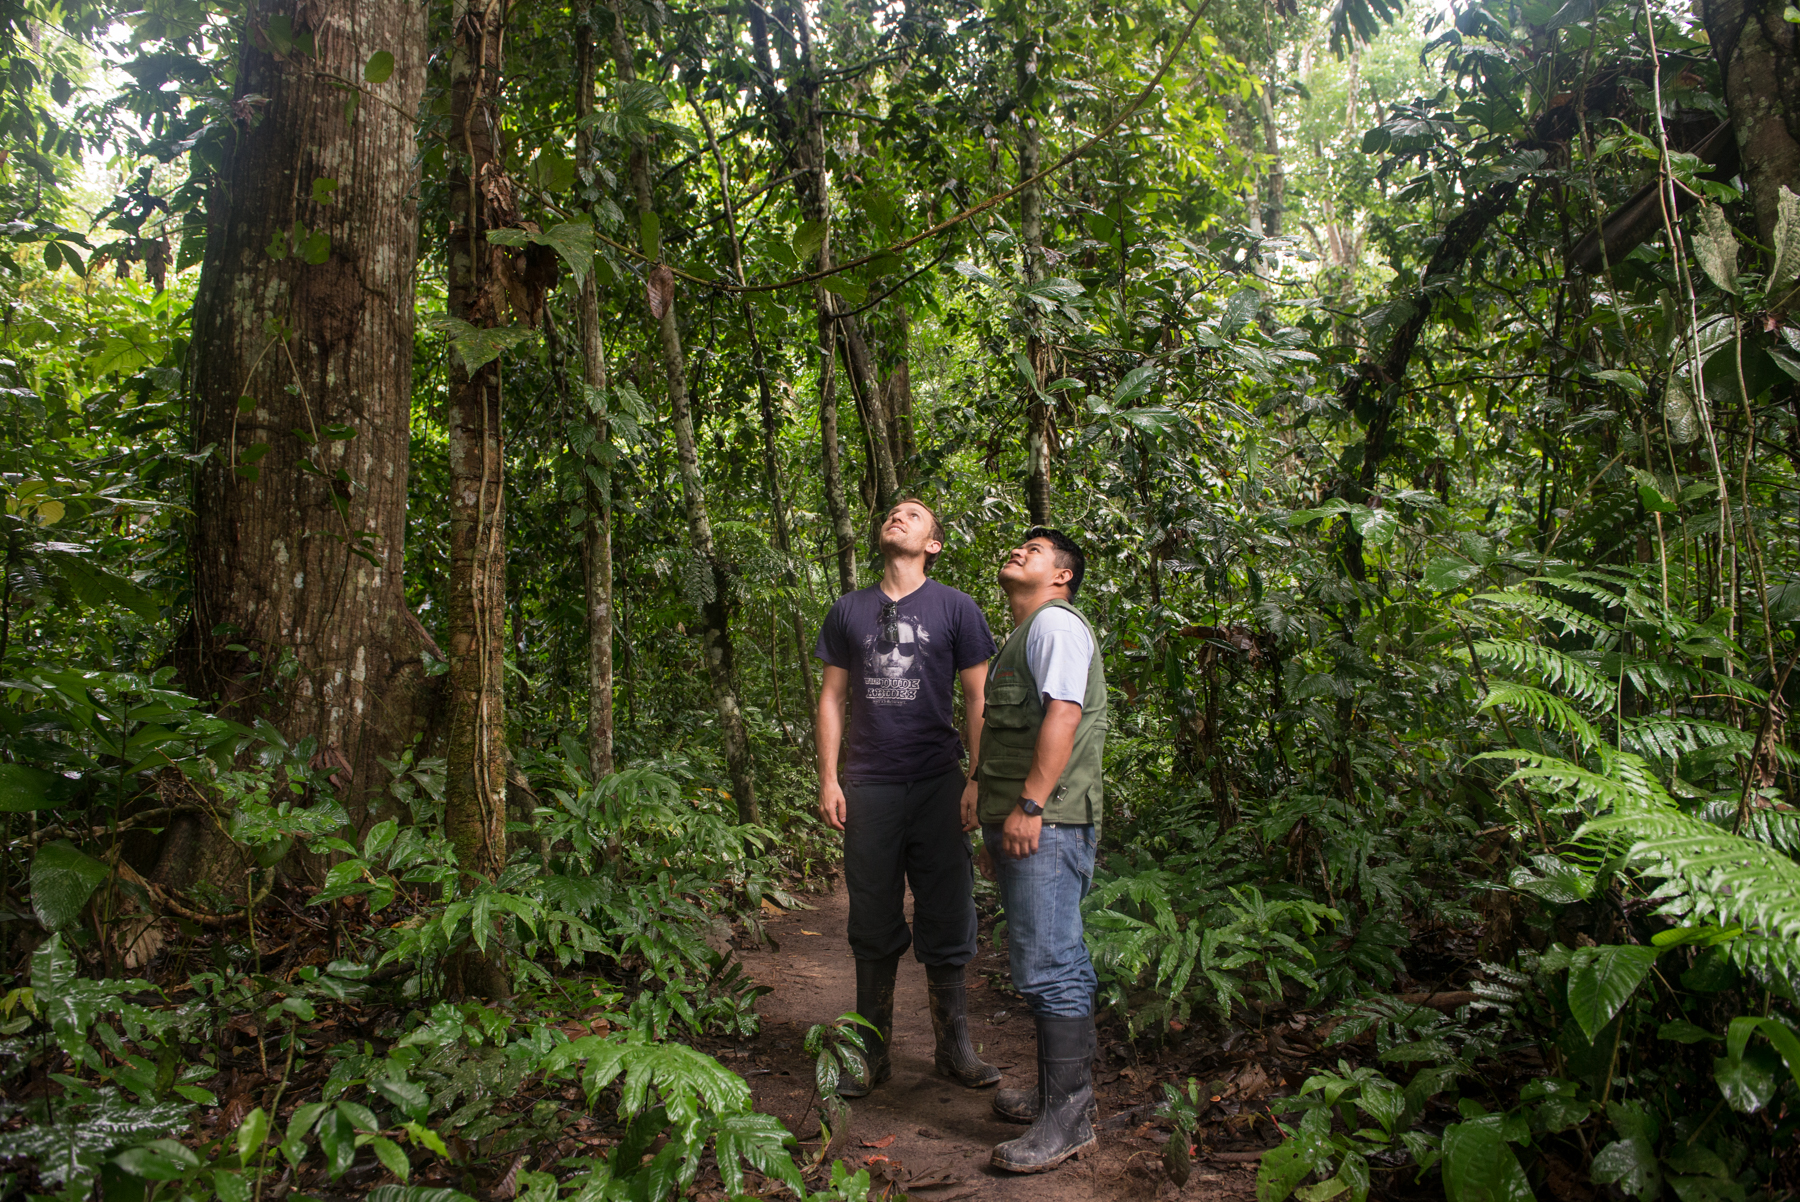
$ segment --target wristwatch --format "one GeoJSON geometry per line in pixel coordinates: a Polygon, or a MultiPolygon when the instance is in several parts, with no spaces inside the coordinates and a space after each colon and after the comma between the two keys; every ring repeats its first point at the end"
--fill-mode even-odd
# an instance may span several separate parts
{"type": "Polygon", "coordinates": [[[1027,797],[1021,797],[1018,804],[1023,813],[1030,817],[1040,817],[1044,811],[1042,803],[1027,797]]]}

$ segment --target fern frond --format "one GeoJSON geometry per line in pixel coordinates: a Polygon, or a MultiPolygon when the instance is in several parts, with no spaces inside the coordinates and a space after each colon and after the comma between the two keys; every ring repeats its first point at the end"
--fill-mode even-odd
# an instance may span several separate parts
{"type": "Polygon", "coordinates": [[[1588,821],[1577,834],[1616,834],[1631,840],[1628,855],[1646,875],[1667,878],[1655,895],[1672,898],[1664,912],[1711,918],[1722,926],[1740,925],[1747,933],[1733,952],[1752,966],[1791,977],[1800,972],[1800,863],[1772,846],[1728,832],[1703,818],[1681,812],[1667,797],[1624,789],[1613,811],[1588,821]]]}
{"type": "Polygon", "coordinates": [[[1527,714],[1541,724],[1561,730],[1573,736],[1588,750],[1596,750],[1604,743],[1592,725],[1564,700],[1532,686],[1503,681],[1491,683],[1487,696],[1478,708],[1485,709],[1503,704],[1527,714]]]}
{"type": "Polygon", "coordinates": [[[1522,763],[1503,783],[1530,783],[1549,790],[1570,792],[1590,812],[1631,806],[1639,798],[1648,797],[1672,807],[1674,803],[1663,786],[1639,757],[1626,753],[1611,752],[1603,746],[1598,749],[1606,763],[1607,773],[1596,772],[1559,757],[1522,749],[1513,749],[1483,753],[1473,759],[1503,759],[1522,763]]]}
{"type": "MultiPolygon", "coordinates": [[[[1792,855],[1800,855],[1800,810],[1759,808],[1753,808],[1739,834],[1792,855]]],[[[1729,830],[1737,819],[1738,803],[1734,800],[1718,800],[1704,803],[1697,812],[1698,816],[1717,827],[1729,830]]]]}
{"type": "Polygon", "coordinates": [[[1701,719],[1654,717],[1626,721],[1622,742],[1642,754],[1673,761],[1682,754],[1697,751],[1704,747],[1724,747],[1737,754],[1750,755],[1755,745],[1755,734],[1724,724],[1701,719]]]}
{"type": "Polygon", "coordinates": [[[1610,709],[1614,694],[1614,683],[1577,658],[1567,653],[1524,640],[1514,639],[1493,639],[1475,642],[1475,651],[1484,658],[1513,672],[1535,672],[1545,684],[1560,688],[1574,699],[1610,709]]]}
{"type": "Polygon", "coordinates": [[[1582,633],[1592,638],[1597,646],[1610,649],[1617,645],[1621,633],[1617,627],[1591,615],[1586,614],[1562,602],[1537,594],[1514,590],[1479,594],[1473,599],[1503,608],[1519,611],[1545,625],[1554,624],[1561,626],[1563,634],[1582,633]]]}

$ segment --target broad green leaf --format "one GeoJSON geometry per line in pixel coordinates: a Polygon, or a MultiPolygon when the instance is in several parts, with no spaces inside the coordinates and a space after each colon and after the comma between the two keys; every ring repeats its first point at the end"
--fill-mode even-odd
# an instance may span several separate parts
{"type": "Polygon", "coordinates": [[[1737,295],[1738,241],[1720,206],[1703,202],[1698,212],[1697,225],[1691,239],[1696,259],[1708,278],[1725,292],[1737,295]]]}
{"type": "Polygon", "coordinates": [[[1779,187],[1777,219],[1772,236],[1774,258],[1765,288],[1771,299],[1779,299],[1800,280],[1800,197],[1784,184],[1779,187]]]}
{"type": "Polygon", "coordinates": [[[14,813],[32,811],[49,807],[54,804],[50,798],[51,791],[61,778],[53,773],[14,764],[0,764],[0,812],[14,813]]]}
{"type": "Polygon", "coordinates": [[[833,275],[820,280],[820,286],[832,293],[841,297],[852,306],[861,306],[867,299],[867,290],[864,285],[843,275],[833,275]]]}
{"type": "Polygon", "coordinates": [[[435,313],[427,317],[426,324],[429,328],[449,336],[466,372],[472,374],[500,355],[532,337],[533,330],[519,327],[478,327],[445,313],[435,313]]]}
{"type": "Polygon", "coordinates": [[[1677,503],[1664,496],[1654,487],[1641,483],[1637,489],[1639,500],[1646,512],[1672,514],[1680,511],[1677,503]]]}
{"type": "Polygon", "coordinates": [[[1447,591],[1461,587],[1471,580],[1478,578],[1484,570],[1482,565],[1474,564],[1453,556],[1437,556],[1427,563],[1423,573],[1423,579],[1426,586],[1436,591],[1447,591]]]}
{"type": "Polygon", "coordinates": [[[405,1153],[393,1141],[381,1136],[375,1136],[368,1143],[383,1166],[403,1181],[407,1180],[410,1174],[410,1163],[405,1153]]]}
{"type": "Polygon", "coordinates": [[[1299,1139],[1290,1139],[1263,1155],[1256,1178],[1256,1202],[1284,1202],[1293,1192],[1295,1188],[1312,1170],[1311,1160],[1303,1157],[1299,1139]]]}
{"type": "Polygon", "coordinates": [[[660,241],[661,231],[659,218],[654,211],[648,210],[640,214],[640,252],[653,261],[660,257],[660,241]]]}
{"type": "Polygon", "coordinates": [[[1620,1010],[1649,972],[1658,954],[1654,948],[1628,945],[1609,945],[1580,951],[1575,965],[1571,968],[1567,991],[1571,1012],[1590,1041],[1620,1010]]]}
{"type": "Polygon", "coordinates": [[[249,1166],[260,1152],[269,1132],[269,1119],[266,1111],[259,1105],[245,1116],[236,1131],[236,1148],[242,1165],[249,1166]]]}
{"type": "Polygon", "coordinates": [[[320,1119],[318,1133],[321,1148],[325,1155],[330,1178],[335,1180],[350,1168],[356,1152],[355,1131],[349,1118],[341,1108],[334,1108],[320,1119]]]}
{"type": "Polygon", "coordinates": [[[824,221],[810,220],[803,223],[796,232],[792,242],[792,248],[798,262],[803,265],[808,265],[818,253],[825,240],[828,228],[824,221]]]}
{"type": "MultiPolygon", "coordinates": [[[[251,1202],[252,1194],[250,1181],[241,1173],[223,1169],[215,1169],[212,1174],[215,1191],[220,1202],[251,1202]]],[[[108,1202],[112,1202],[109,1196],[108,1202]]]]}
{"type": "Polygon", "coordinates": [[[1674,1020],[1663,1024],[1658,1030],[1658,1039],[1690,1044],[1719,1039],[1719,1037],[1687,1020],[1674,1020]]]}
{"type": "Polygon", "coordinates": [[[1448,1202],[1535,1202],[1535,1197],[1513,1150],[1506,1141],[1497,1125],[1483,1122],[1466,1121],[1445,1128],[1442,1146],[1444,1189],[1448,1202]]]}
{"type": "Polygon", "coordinates": [[[593,226],[588,220],[559,223],[540,233],[514,228],[490,230],[487,236],[492,243],[514,247],[532,244],[548,246],[553,249],[568,267],[578,287],[583,283],[594,259],[595,243],[593,226]]]}
{"type": "Polygon", "coordinates": [[[382,50],[373,54],[365,66],[363,73],[364,81],[373,84],[385,83],[393,74],[395,67],[394,55],[390,51],[382,50]]]}
{"type": "Polygon", "coordinates": [[[422,1121],[429,1108],[430,1096],[423,1086],[403,1080],[375,1080],[370,1083],[371,1087],[396,1104],[413,1121],[422,1121]]]}
{"type": "Polygon", "coordinates": [[[153,1181],[167,1181],[180,1179],[190,1170],[199,1167],[200,1161],[193,1151],[173,1139],[158,1139],[146,1145],[124,1151],[114,1158],[116,1163],[134,1176],[153,1181]]]}
{"type": "Polygon", "coordinates": [[[1368,508],[1364,506],[1352,506],[1349,510],[1349,518],[1352,525],[1368,546],[1381,547],[1392,541],[1399,528],[1398,514],[1394,510],[1368,508]]]}
{"type": "Polygon", "coordinates": [[[1159,365],[1152,363],[1138,367],[1127,374],[1116,387],[1113,394],[1113,405],[1122,407],[1150,392],[1155,385],[1161,370],[1159,365]]]}
{"type": "Polygon", "coordinates": [[[1722,1094],[1733,1109],[1746,1114],[1756,1113],[1769,1103],[1775,1093],[1777,1082],[1771,1063],[1776,1058],[1762,1048],[1739,1055],[1728,1055],[1714,1059],[1714,1076],[1722,1094]]]}
{"type": "Polygon", "coordinates": [[[87,855],[64,839],[46,843],[38,851],[31,865],[31,891],[33,907],[40,922],[51,931],[61,930],[76,922],[89,899],[111,871],[105,863],[87,855]]]}
{"type": "Polygon", "coordinates": [[[382,1185],[371,1190],[367,1196],[368,1202],[476,1202],[469,1195],[453,1189],[418,1186],[382,1185]]]}

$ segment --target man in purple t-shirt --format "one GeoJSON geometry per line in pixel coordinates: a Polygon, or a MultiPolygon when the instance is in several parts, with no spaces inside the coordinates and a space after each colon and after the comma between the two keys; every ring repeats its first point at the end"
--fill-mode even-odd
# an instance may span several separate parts
{"type": "Polygon", "coordinates": [[[953,687],[962,680],[970,773],[978,761],[987,663],[996,648],[981,610],[968,595],[928,579],[927,572],[943,548],[944,530],[928,506],[910,497],[895,506],[882,525],[879,542],[884,571],[879,585],[840,596],[824,622],[814,654],[826,664],[817,717],[820,815],[845,835],[845,872],[850,901],[848,936],[857,967],[857,1011],[878,1029],[862,1031],[867,1053],[861,1073],[840,1079],[839,1093],[859,1098],[892,1075],[889,1050],[898,960],[910,944],[927,973],[936,1046],[935,1070],[973,1089],[994,1084],[1001,1074],[976,1056],[967,1029],[964,967],[977,950],[971,843],[978,789],[961,767],[962,747],[953,719],[953,687]],[[848,743],[841,785],[838,764],[846,700],[849,707],[848,743]],[[915,911],[910,930],[904,915],[905,890],[910,881],[915,911]]]}

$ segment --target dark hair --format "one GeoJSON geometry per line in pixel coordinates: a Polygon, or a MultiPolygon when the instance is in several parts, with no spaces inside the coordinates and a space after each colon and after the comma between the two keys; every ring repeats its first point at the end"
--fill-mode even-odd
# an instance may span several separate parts
{"type": "MultiPolygon", "coordinates": [[[[908,495],[901,498],[894,503],[887,512],[890,514],[901,505],[909,503],[916,504],[925,510],[932,519],[931,539],[940,543],[940,548],[947,540],[945,528],[932,507],[919,497],[908,495]]],[[[925,572],[929,573],[942,550],[937,553],[927,553],[925,559],[925,572]]]]}
{"type": "Polygon", "coordinates": [[[1085,555],[1079,546],[1063,532],[1039,526],[1026,531],[1024,542],[1040,539],[1050,542],[1057,552],[1055,559],[1056,567],[1069,569],[1073,572],[1068,585],[1070,601],[1077,596],[1085,574],[1085,555]]]}

